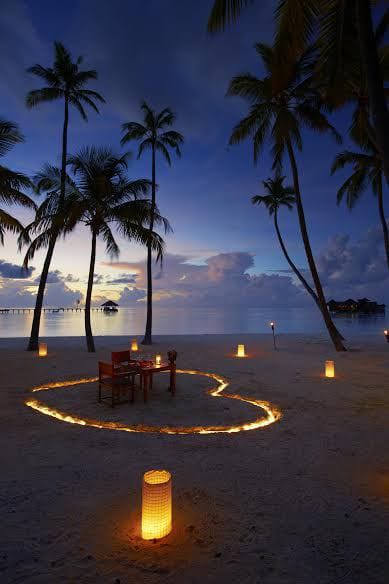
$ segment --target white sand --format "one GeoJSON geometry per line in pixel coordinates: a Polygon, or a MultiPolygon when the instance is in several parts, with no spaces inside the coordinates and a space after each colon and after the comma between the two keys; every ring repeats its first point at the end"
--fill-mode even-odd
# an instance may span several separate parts
{"type": "MultiPolygon", "coordinates": [[[[115,584],[146,583],[385,584],[389,576],[389,346],[380,338],[364,337],[345,354],[335,354],[324,338],[288,335],[278,337],[279,351],[273,352],[270,335],[160,337],[154,351],[178,350],[178,367],[215,372],[232,380],[228,391],[275,403],[283,412],[282,420],[262,429],[234,434],[176,436],[155,434],[134,434],[72,425],[50,418],[23,405],[30,387],[50,381],[96,374],[98,356],[106,358],[111,348],[127,347],[127,339],[109,337],[97,339],[98,355],[86,354],[83,339],[48,339],[50,355],[46,360],[24,350],[25,339],[0,340],[1,475],[0,480],[0,583],[54,584],[71,583],[115,584]],[[166,468],[173,473],[174,505],[174,528],[172,534],[157,543],[142,541],[139,536],[141,473],[152,468],[166,468]],[[252,357],[241,361],[229,356],[238,341],[245,342],[252,357]],[[324,360],[335,358],[337,379],[323,379],[324,360]]],[[[211,379],[178,375],[177,394],[173,400],[166,390],[167,378],[160,376],[147,405],[138,394],[135,405],[123,405],[113,409],[96,403],[96,385],[87,385],[35,394],[42,402],[80,416],[112,420],[127,424],[216,425],[243,423],[259,416],[260,411],[245,403],[214,399],[205,393],[212,385],[211,379]]]]}

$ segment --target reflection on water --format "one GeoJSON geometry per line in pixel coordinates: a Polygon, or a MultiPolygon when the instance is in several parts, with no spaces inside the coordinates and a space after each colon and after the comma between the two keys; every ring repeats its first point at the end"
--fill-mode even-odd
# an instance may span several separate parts
{"type": "MultiPolygon", "coordinates": [[[[155,305],[154,310],[154,334],[213,334],[236,333],[260,333],[269,332],[269,324],[273,319],[276,324],[276,332],[295,333],[309,333],[326,332],[318,310],[297,308],[218,308],[187,308],[159,307],[155,305]]],[[[109,314],[98,312],[92,312],[92,326],[95,335],[140,335],[144,332],[145,316],[144,306],[133,308],[119,308],[119,313],[109,314]]],[[[42,318],[41,336],[82,336],[84,332],[84,314],[79,312],[65,313],[43,313],[42,318]]],[[[333,317],[337,326],[347,337],[363,333],[381,333],[384,328],[389,328],[385,315],[355,315],[338,314],[333,317]]],[[[0,314],[0,337],[24,337],[29,335],[33,314],[0,314]]]]}

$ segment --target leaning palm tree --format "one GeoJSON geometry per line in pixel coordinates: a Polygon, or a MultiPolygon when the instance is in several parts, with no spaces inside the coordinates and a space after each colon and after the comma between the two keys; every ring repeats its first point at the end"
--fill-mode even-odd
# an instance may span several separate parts
{"type": "MultiPolygon", "coordinates": [[[[289,74],[285,57],[292,54],[297,59],[310,43],[316,41],[320,52],[316,69],[326,68],[326,84],[335,82],[343,85],[345,74],[359,60],[365,71],[373,125],[387,181],[389,181],[389,114],[373,21],[373,7],[377,2],[369,0],[278,0],[275,13],[277,26],[275,44],[278,56],[278,72],[273,80],[274,84],[282,83],[282,77],[289,74]]],[[[208,22],[208,31],[213,32],[224,29],[226,25],[237,20],[242,10],[253,2],[253,0],[215,0],[208,22]]],[[[385,25],[389,20],[389,10],[386,8],[382,21],[385,25]]]]}
{"type": "MultiPolygon", "coordinates": [[[[154,211],[156,207],[156,155],[158,151],[164,158],[170,167],[171,165],[171,157],[169,151],[171,148],[179,158],[181,154],[180,148],[184,140],[182,134],[176,131],[167,129],[172,126],[176,118],[175,114],[168,108],[163,109],[160,113],[155,112],[146,102],[142,102],[141,107],[143,115],[143,124],[136,122],[132,122],[124,123],[122,127],[124,135],[121,141],[122,145],[134,140],[140,141],[138,152],[138,159],[145,150],[151,150],[152,175],[151,184],[152,191],[151,195],[151,218],[149,228],[151,234],[154,226],[154,211]]],[[[146,345],[152,344],[152,250],[149,244],[147,252],[147,313],[145,333],[142,343],[146,345]]]]}
{"type": "MultiPolygon", "coordinates": [[[[92,108],[95,112],[99,112],[96,101],[104,102],[104,98],[95,91],[85,88],[89,81],[97,79],[97,72],[93,70],[81,70],[82,59],[81,55],[74,62],[68,50],[60,42],[54,42],[55,56],[53,67],[47,67],[37,64],[27,70],[43,80],[47,85],[43,88],[30,91],[26,98],[27,107],[31,108],[43,103],[59,100],[63,101],[64,111],[62,138],[60,195],[65,199],[66,181],[66,170],[69,110],[70,106],[74,107],[86,122],[87,118],[85,106],[92,108]]],[[[42,306],[38,300],[43,299],[46,281],[42,274],[39,285],[28,350],[37,350],[42,306]]],[[[51,238],[48,244],[45,263],[53,254],[58,235],[54,228],[51,232],[51,238]]]]}
{"type": "MultiPolygon", "coordinates": [[[[0,165],[0,201],[8,205],[12,205],[16,204],[27,208],[36,209],[35,203],[22,191],[31,187],[31,182],[24,174],[14,171],[4,166],[0,165]]],[[[4,119],[0,119],[0,157],[4,156],[15,144],[22,142],[24,139],[17,125],[4,119]]],[[[0,208],[0,243],[4,245],[4,239],[5,231],[17,233],[22,231],[23,227],[19,220],[14,217],[4,210],[0,208]]]]}
{"type": "Polygon", "coordinates": [[[102,238],[105,243],[107,253],[112,256],[119,255],[119,248],[112,227],[116,228],[119,233],[126,238],[146,246],[156,253],[158,262],[162,260],[164,242],[160,235],[149,229],[150,223],[164,226],[166,232],[169,228],[168,222],[160,216],[156,207],[147,200],[137,198],[147,194],[150,186],[150,181],[146,179],[130,180],[126,177],[127,161],[128,155],[118,157],[108,148],[98,148],[92,147],[83,149],[76,155],[70,156],[68,161],[75,177],[76,191],[79,201],[76,205],[79,221],[83,223],[91,230],[91,252],[87,290],[85,304],[85,327],[88,352],[94,352],[95,348],[91,325],[90,313],[96,257],[96,245],[98,237],[102,238]]]}
{"type": "MultiPolygon", "coordinates": [[[[41,171],[36,174],[33,179],[35,191],[38,195],[45,193],[45,198],[37,209],[34,220],[21,231],[18,241],[19,250],[28,245],[22,267],[27,268],[37,252],[43,249],[47,249],[39,283],[35,310],[41,314],[43,303],[46,283],[54,250],[53,240],[55,242],[61,237],[65,237],[77,226],[78,218],[76,212],[76,204],[78,200],[74,194],[74,182],[66,175],[65,184],[65,196],[62,195],[62,174],[61,169],[46,163],[41,171]]],[[[28,350],[36,350],[39,342],[39,321],[35,320],[35,324],[29,341],[28,350]]]]}
{"type": "Polygon", "coordinates": [[[372,192],[377,198],[378,209],[383,235],[387,266],[389,270],[389,237],[388,228],[385,216],[383,200],[383,167],[381,158],[378,152],[371,143],[370,146],[365,146],[364,152],[354,152],[346,150],[337,155],[332,165],[331,170],[332,174],[336,171],[350,165],[352,166],[352,172],[339,189],[337,195],[337,200],[339,205],[345,196],[348,209],[352,210],[361,196],[367,189],[371,188],[372,192]]]}
{"type": "Polygon", "coordinates": [[[284,186],[285,177],[276,172],[275,177],[262,181],[266,194],[262,195],[254,195],[251,200],[253,204],[258,205],[262,204],[267,208],[269,215],[273,217],[275,229],[280,246],[287,262],[295,275],[318,306],[320,308],[317,296],[315,292],[294,263],[290,257],[281,234],[278,222],[278,210],[282,207],[292,210],[296,202],[293,186],[284,186]]]}
{"type": "Polygon", "coordinates": [[[237,144],[249,138],[253,140],[254,152],[254,162],[256,163],[265,142],[268,138],[272,145],[273,167],[280,170],[283,158],[287,154],[291,166],[296,204],[301,234],[309,267],[323,318],[332,341],[337,350],[345,350],[338,332],[332,321],[326,302],[322,286],[311,247],[300,188],[298,167],[295,153],[296,149],[301,151],[303,146],[301,128],[305,127],[320,133],[329,132],[340,142],[340,137],[325,116],[318,91],[312,85],[312,70],[315,60],[314,50],[308,50],[294,64],[289,66],[290,74],[278,88],[274,90],[273,78],[274,68],[277,63],[273,48],[258,42],[256,50],[264,66],[266,73],[263,78],[258,78],[248,73],[234,78],[229,85],[228,95],[244,97],[249,105],[249,114],[234,127],[229,144],[237,144]]]}

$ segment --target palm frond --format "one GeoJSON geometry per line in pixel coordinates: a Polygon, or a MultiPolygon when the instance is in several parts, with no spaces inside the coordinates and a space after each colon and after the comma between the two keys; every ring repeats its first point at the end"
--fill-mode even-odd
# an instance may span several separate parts
{"type": "Polygon", "coordinates": [[[221,30],[225,30],[226,26],[229,25],[237,20],[242,10],[247,6],[253,2],[253,0],[215,0],[208,21],[208,31],[211,33],[215,33],[221,30]]]}
{"type": "Polygon", "coordinates": [[[2,156],[9,151],[10,151],[15,144],[20,143],[24,141],[24,136],[20,131],[18,125],[12,122],[7,121],[3,119],[0,119],[0,156],[2,156]]]}

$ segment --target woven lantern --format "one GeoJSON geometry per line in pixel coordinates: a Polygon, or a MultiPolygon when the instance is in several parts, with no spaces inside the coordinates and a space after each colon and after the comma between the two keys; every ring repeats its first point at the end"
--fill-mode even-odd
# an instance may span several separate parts
{"type": "Polygon", "coordinates": [[[170,471],[162,470],[151,470],[144,473],[142,489],[142,525],[141,523],[142,538],[146,540],[157,539],[161,538],[169,534],[172,528],[172,483],[170,471]]]}
{"type": "Polygon", "coordinates": [[[136,352],[140,349],[138,349],[138,344],[136,339],[134,339],[131,343],[131,351],[136,352]]]}
{"type": "Polygon", "coordinates": [[[329,378],[331,378],[335,377],[335,370],[334,361],[330,360],[327,360],[325,363],[325,376],[329,378]]]}
{"type": "Polygon", "coordinates": [[[237,350],[236,357],[246,357],[245,351],[245,347],[244,344],[238,344],[237,350]]]}
{"type": "Polygon", "coordinates": [[[38,356],[41,357],[46,357],[48,353],[47,344],[40,341],[38,351],[38,356]]]}

